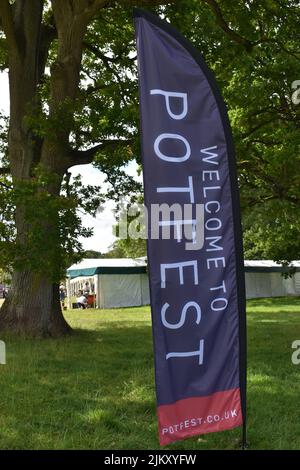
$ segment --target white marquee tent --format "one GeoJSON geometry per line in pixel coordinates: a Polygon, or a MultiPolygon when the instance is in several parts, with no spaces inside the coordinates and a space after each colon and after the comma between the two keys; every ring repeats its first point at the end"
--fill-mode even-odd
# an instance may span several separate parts
{"type": "Polygon", "coordinates": [[[109,308],[146,305],[150,303],[147,270],[147,265],[145,259],[133,259],[122,258],[118,259],[84,259],[79,263],[71,266],[67,271],[68,276],[67,289],[67,295],[68,299],[77,297],[79,290],[86,290],[95,295],[95,304],[96,308],[109,308]]]}
{"type": "MultiPolygon", "coordinates": [[[[70,308],[70,298],[76,298],[79,290],[88,290],[95,295],[95,308],[107,308],[137,306],[146,305],[150,303],[146,258],[130,259],[84,259],[78,264],[71,266],[68,270],[67,294],[70,308]]],[[[272,297],[291,295],[300,295],[300,261],[292,262],[295,272],[292,277],[285,278],[282,274],[286,269],[281,265],[269,260],[257,260],[253,261],[245,260],[246,298],[272,297]]]]}
{"type": "Polygon", "coordinates": [[[246,298],[272,297],[294,295],[300,295],[300,261],[293,261],[291,264],[295,271],[295,273],[290,277],[285,278],[282,274],[288,270],[283,266],[270,260],[245,260],[246,298]]]}

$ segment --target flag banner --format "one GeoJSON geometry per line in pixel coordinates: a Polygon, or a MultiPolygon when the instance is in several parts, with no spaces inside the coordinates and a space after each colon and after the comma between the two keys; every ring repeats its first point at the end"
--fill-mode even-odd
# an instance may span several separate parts
{"type": "Polygon", "coordinates": [[[154,347],[158,421],[160,444],[165,445],[177,440],[200,434],[225,430],[245,424],[246,410],[246,336],[244,272],[239,200],[234,149],[226,108],[213,75],[200,55],[187,40],[166,22],[146,11],[138,9],[134,11],[138,58],[142,155],[145,203],[149,217],[147,246],[154,347]]]}

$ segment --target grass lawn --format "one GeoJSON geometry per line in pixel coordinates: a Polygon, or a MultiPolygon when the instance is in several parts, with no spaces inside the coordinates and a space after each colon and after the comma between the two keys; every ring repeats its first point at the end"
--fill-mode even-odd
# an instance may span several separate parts
{"type": "MultiPolygon", "coordinates": [[[[0,335],[7,345],[7,365],[0,367],[0,449],[159,449],[157,434],[151,327],[149,307],[97,311],[68,311],[65,316],[76,332],[70,337],[58,340],[33,341],[0,335]]],[[[291,298],[252,300],[248,302],[248,403],[249,409],[248,422],[249,440],[252,449],[300,449],[300,367],[291,364],[291,344],[296,339],[300,339],[300,299],[291,298]]],[[[240,429],[200,436],[176,443],[166,448],[179,450],[231,449],[236,447],[240,437],[240,429]]]]}

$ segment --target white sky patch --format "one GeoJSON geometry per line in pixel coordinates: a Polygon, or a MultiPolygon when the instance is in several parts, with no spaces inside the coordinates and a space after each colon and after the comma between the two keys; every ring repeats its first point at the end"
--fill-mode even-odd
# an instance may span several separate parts
{"type": "Polygon", "coordinates": [[[8,78],[8,74],[5,72],[1,72],[0,75],[0,107],[1,111],[8,115],[9,113],[9,93],[8,78]]]}
{"type": "MultiPolygon", "coordinates": [[[[116,222],[113,211],[114,207],[114,203],[111,200],[104,204],[104,210],[97,212],[96,217],[86,214],[82,215],[82,222],[85,228],[89,228],[91,227],[95,230],[93,236],[87,239],[85,238],[80,238],[80,241],[85,249],[95,250],[97,251],[106,252],[115,239],[113,235],[113,226],[116,222]]],[[[91,165],[79,165],[73,167],[69,170],[73,177],[80,175],[83,184],[88,185],[99,186],[99,191],[104,192],[107,185],[104,185],[105,175],[91,165]]]]}

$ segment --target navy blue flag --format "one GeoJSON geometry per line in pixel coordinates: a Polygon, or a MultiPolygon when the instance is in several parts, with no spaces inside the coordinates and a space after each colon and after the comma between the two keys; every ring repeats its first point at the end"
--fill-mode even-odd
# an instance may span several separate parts
{"type": "Polygon", "coordinates": [[[149,216],[147,245],[154,346],[159,435],[161,446],[194,435],[224,430],[245,424],[246,412],[246,343],[244,275],[239,200],[233,143],[226,109],[212,73],[190,43],[168,24],[152,14],[138,9],[135,13],[139,76],[142,154],[145,202],[149,216]]]}

